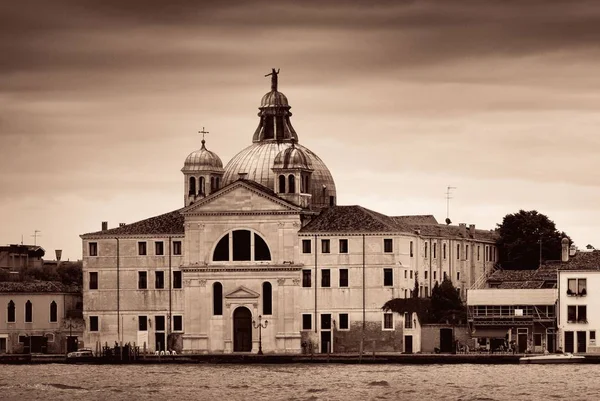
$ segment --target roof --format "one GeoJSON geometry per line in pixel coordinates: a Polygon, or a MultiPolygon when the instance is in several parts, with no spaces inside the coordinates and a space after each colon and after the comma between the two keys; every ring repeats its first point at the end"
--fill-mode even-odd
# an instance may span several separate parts
{"type": "Polygon", "coordinates": [[[0,293],[77,293],[81,294],[82,290],[81,286],[71,285],[66,285],[60,282],[48,281],[36,281],[34,282],[0,282],[0,293]]]}
{"type": "Polygon", "coordinates": [[[430,224],[437,225],[438,223],[433,215],[405,215],[401,216],[391,216],[395,221],[401,224],[418,225],[426,224],[430,224]]]}
{"type": "Polygon", "coordinates": [[[505,289],[534,289],[543,288],[544,281],[522,281],[512,282],[502,282],[499,286],[494,288],[505,289]]]}
{"type": "Polygon", "coordinates": [[[33,245],[12,244],[5,246],[0,246],[0,252],[6,252],[16,254],[22,254],[22,255],[26,254],[32,257],[43,257],[45,254],[45,250],[41,246],[33,245]]]}
{"type": "Polygon", "coordinates": [[[160,215],[112,229],[83,234],[82,237],[88,236],[107,235],[113,236],[118,235],[126,235],[175,234],[184,234],[184,218],[180,211],[180,209],[160,215]]]}
{"type": "Polygon", "coordinates": [[[594,250],[590,252],[577,252],[574,256],[570,256],[568,262],[555,261],[546,263],[549,268],[554,268],[560,270],[585,270],[596,271],[600,270],[600,250],[594,250]]]}
{"type": "Polygon", "coordinates": [[[309,223],[300,230],[300,233],[323,232],[399,232],[397,231],[409,232],[410,228],[397,222],[391,217],[381,214],[360,206],[353,205],[351,206],[333,206],[325,209],[309,223]]]}

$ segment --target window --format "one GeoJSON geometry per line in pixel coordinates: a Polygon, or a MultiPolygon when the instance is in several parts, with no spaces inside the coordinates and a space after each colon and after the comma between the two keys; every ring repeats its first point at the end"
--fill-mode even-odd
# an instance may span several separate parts
{"type": "Polygon", "coordinates": [[[538,333],[534,334],[534,346],[542,346],[542,335],[541,333],[538,333]]]}
{"type": "Polygon", "coordinates": [[[312,315],[310,314],[302,314],[302,330],[312,330],[312,315]]]}
{"type": "Polygon", "coordinates": [[[181,289],[182,287],[182,272],[180,271],[173,271],[173,284],[172,284],[174,289],[181,289]]]}
{"type": "Polygon", "coordinates": [[[309,239],[303,239],[302,242],[302,249],[303,253],[308,254],[309,254],[312,252],[311,247],[311,240],[309,239]]]}
{"type": "Polygon", "coordinates": [[[469,258],[469,245],[465,245],[465,260],[468,260],[469,258]]]}
{"type": "Polygon", "coordinates": [[[286,180],[284,175],[280,175],[278,178],[279,185],[278,188],[278,192],[281,193],[285,193],[285,186],[286,180]]]}
{"type": "Polygon", "coordinates": [[[586,305],[567,305],[567,323],[587,323],[587,309],[586,305]]]}
{"type": "Polygon", "coordinates": [[[433,279],[436,280],[437,273],[435,270],[433,273],[433,279]]]}
{"type": "Polygon", "coordinates": [[[383,330],[393,330],[394,328],[393,313],[384,313],[383,316],[383,330]]]}
{"type": "Polygon", "coordinates": [[[348,330],[349,328],[349,323],[348,314],[346,313],[340,313],[339,316],[339,329],[342,330],[348,330]]]}
{"type": "Polygon", "coordinates": [[[89,319],[89,331],[92,332],[98,332],[99,326],[99,320],[98,316],[90,316],[89,319]]]}
{"type": "Polygon", "coordinates": [[[180,241],[173,241],[173,255],[181,255],[182,253],[182,242],[180,241]]]}
{"type": "Polygon", "coordinates": [[[429,297],[429,287],[427,286],[425,286],[425,297],[429,297]]]}
{"type": "Polygon", "coordinates": [[[289,175],[288,178],[288,193],[295,193],[295,179],[294,175],[289,175]]]}
{"type": "Polygon", "coordinates": [[[437,258],[437,245],[435,242],[433,245],[433,258],[437,258]]]}
{"type": "Polygon", "coordinates": [[[408,277],[408,270],[406,269],[404,269],[404,279],[407,279],[408,277]]]}
{"type": "Polygon", "coordinates": [[[461,280],[460,279],[460,272],[457,272],[457,281],[461,280]]]}
{"type": "Polygon", "coordinates": [[[570,295],[575,295],[577,292],[577,280],[575,279],[568,279],[568,283],[567,294],[570,295]]]}
{"type": "Polygon", "coordinates": [[[339,253],[348,253],[348,239],[340,239],[339,242],[339,253]]]}
{"type": "Polygon", "coordinates": [[[147,272],[143,271],[138,271],[138,289],[147,289],[147,272]]]}
{"type": "Polygon", "coordinates": [[[268,282],[264,282],[262,285],[263,308],[263,315],[272,315],[272,285],[268,282]]]}
{"type": "Polygon", "coordinates": [[[322,249],[322,253],[330,253],[330,240],[328,239],[322,239],[321,241],[322,249]]]}
{"type": "Polygon", "coordinates": [[[591,343],[595,343],[596,337],[596,332],[595,330],[591,330],[589,333],[589,338],[591,343]]]}
{"type": "Polygon", "coordinates": [[[409,273],[410,279],[413,279],[413,270],[410,270],[409,273]]]}
{"type": "Polygon", "coordinates": [[[457,256],[457,260],[460,260],[460,244],[457,244],[457,250],[456,254],[457,256]]]}
{"type": "Polygon", "coordinates": [[[385,268],[383,269],[384,277],[384,281],[383,285],[386,286],[393,286],[393,269],[389,268],[385,268]]]}
{"type": "Polygon", "coordinates": [[[159,241],[155,242],[155,255],[164,255],[164,244],[162,241],[159,241]]]}
{"type": "Polygon", "coordinates": [[[348,287],[349,285],[348,269],[340,269],[339,272],[339,287],[348,287]]]}
{"type": "Polygon", "coordinates": [[[259,235],[248,230],[236,230],[224,235],[218,242],[213,253],[213,261],[271,261],[271,256],[269,248],[264,239],[259,235]],[[232,242],[232,249],[230,255],[230,242],[232,242]]]}
{"type": "Polygon", "coordinates": [[[205,179],[204,177],[200,177],[198,183],[199,183],[198,188],[198,194],[201,195],[205,195],[205,179]]]}
{"type": "Polygon", "coordinates": [[[391,239],[387,238],[389,239],[384,239],[384,252],[387,253],[392,253],[393,251],[393,239],[391,239]]]}
{"type": "Polygon", "coordinates": [[[25,323],[31,323],[32,321],[32,305],[31,301],[28,300],[25,305],[25,323]]]}
{"type": "Polygon", "coordinates": [[[90,242],[89,245],[89,256],[98,256],[98,249],[97,242],[90,242]]]}
{"type": "Polygon", "coordinates": [[[322,269],[321,272],[321,287],[330,287],[330,270],[328,269],[322,269]]]}
{"type": "Polygon", "coordinates": [[[480,259],[480,247],[478,244],[477,249],[477,261],[481,260],[480,259]]]}
{"type": "Polygon", "coordinates": [[[428,272],[426,269],[424,272],[424,279],[428,279],[428,272]]]}
{"type": "Polygon", "coordinates": [[[147,253],[147,246],[146,242],[138,242],[138,255],[146,255],[147,253]]]}
{"type": "Polygon", "coordinates": [[[89,289],[92,290],[98,289],[98,272],[89,272],[89,289]]]}
{"type": "Polygon", "coordinates": [[[147,316],[138,316],[138,331],[147,331],[148,327],[148,323],[147,316]]]}
{"type": "Polygon", "coordinates": [[[408,298],[408,291],[406,288],[404,291],[404,298],[408,298]]]}
{"type": "Polygon", "coordinates": [[[189,180],[189,195],[196,195],[196,181],[195,177],[190,177],[189,180]]]}
{"type": "Polygon", "coordinates": [[[50,321],[51,323],[55,323],[58,321],[58,317],[57,304],[54,300],[50,304],[50,321]]]}
{"type": "Polygon", "coordinates": [[[427,260],[428,256],[428,244],[426,241],[424,245],[424,251],[425,257],[427,260]]]}
{"type": "Polygon", "coordinates": [[[223,288],[221,283],[216,281],[213,285],[213,315],[217,316],[221,316],[223,313],[223,288]]]}
{"type": "Polygon", "coordinates": [[[156,271],[155,274],[155,289],[164,289],[164,271],[156,271]]]}
{"type": "Polygon", "coordinates": [[[331,328],[331,315],[329,314],[321,314],[321,329],[324,330],[330,330],[331,328]]]}
{"type": "Polygon", "coordinates": [[[303,270],[302,271],[302,286],[305,287],[312,287],[311,278],[311,270],[305,269],[303,270]]]}
{"type": "Polygon", "coordinates": [[[183,317],[180,315],[174,315],[173,318],[173,331],[178,332],[182,332],[183,330],[183,317]]]}
{"type": "Polygon", "coordinates": [[[443,259],[446,259],[446,244],[443,244],[443,259]]]}
{"type": "Polygon", "coordinates": [[[410,314],[406,312],[404,314],[404,328],[410,329],[413,328],[413,323],[410,317],[410,314]]]}
{"type": "Polygon", "coordinates": [[[587,294],[586,284],[586,279],[578,279],[578,295],[582,296],[587,294]]]}
{"type": "Polygon", "coordinates": [[[13,301],[11,300],[10,300],[7,306],[7,322],[10,323],[15,323],[16,321],[15,305],[13,301]]]}
{"type": "Polygon", "coordinates": [[[410,241],[410,257],[413,257],[414,256],[413,251],[413,241],[410,241]]]}
{"type": "Polygon", "coordinates": [[[445,272],[443,272],[443,280],[446,280],[447,278],[447,273],[445,272]]]}

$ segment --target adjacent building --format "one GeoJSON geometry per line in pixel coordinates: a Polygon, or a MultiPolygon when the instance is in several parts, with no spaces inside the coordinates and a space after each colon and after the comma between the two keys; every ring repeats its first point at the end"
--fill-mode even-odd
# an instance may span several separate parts
{"type": "Polygon", "coordinates": [[[355,351],[368,346],[380,350],[403,352],[408,350],[403,330],[413,330],[401,315],[382,311],[381,306],[392,297],[409,297],[417,279],[421,294],[428,296],[434,284],[447,276],[466,295],[466,290],[491,271],[497,257],[495,246],[496,233],[463,224],[457,226],[441,225],[431,216],[387,216],[360,206],[338,206],[335,182],[324,162],[312,151],[299,143],[298,136],[290,122],[291,112],[287,97],[277,90],[277,74],[273,72],[271,90],[261,100],[258,126],[249,145],[224,166],[217,154],[207,149],[205,142],[187,157],[182,170],[184,181],[184,207],[152,218],[110,229],[104,223],[101,231],[81,235],[83,245],[85,344],[91,346],[95,343],[130,342],[153,350],[170,349],[186,352],[257,352],[261,345],[264,352],[355,351]],[[259,329],[263,340],[259,345],[259,329]]]}
{"type": "Polygon", "coordinates": [[[40,268],[43,264],[43,258],[45,254],[45,250],[42,247],[34,245],[26,245],[13,244],[5,246],[0,246],[0,268],[10,272],[17,273],[26,268],[40,268]]]}

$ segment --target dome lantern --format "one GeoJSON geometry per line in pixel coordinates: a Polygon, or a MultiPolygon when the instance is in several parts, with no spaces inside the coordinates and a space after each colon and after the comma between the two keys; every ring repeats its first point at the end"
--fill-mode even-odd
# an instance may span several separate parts
{"type": "Polygon", "coordinates": [[[198,132],[203,134],[202,145],[200,149],[193,152],[188,155],[181,170],[184,175],[184,202],[185,206],[189,206],[197,199],[202,198],[214,192],[220,188],[224,171],[222,162],[218,155],[206,148],[204,136],[208,131],[203,130],[198,132]]]}

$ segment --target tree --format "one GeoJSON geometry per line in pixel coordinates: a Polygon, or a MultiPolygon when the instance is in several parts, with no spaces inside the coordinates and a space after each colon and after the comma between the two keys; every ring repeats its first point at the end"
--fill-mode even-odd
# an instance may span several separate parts
{"type": "Polygon", "coordinates": [[[419,298],[419,289],[418,276],[418,272],[415,272],[414,285],[414,287],[412,293],[412,297],[415,298],[419,298]]]}
{"type": "Polygon", "coordinates": [[[521,210],[517,213],[506,215],[498,226],[499,239],[496,241],[499,253],[499,262],[503,269],[536,269],[540,263],[540,239],[542,260],[561,260],[561,241],[563,237],[570,238],[563,232],[557,230],[554,222],[545,215],[534,210],[530,211],[521,210]]]}
{"type": "Polygon", "coordinates": [[[431,301],[431,307],[430,312],[432,321],[442,323],[447,321],[453,323],[460,321],[466,321],[466,308],[461,299],[460,298],[459,292],[448,278],[444,278],[440,286],[437,281],[432,290],[431,301]]]}

